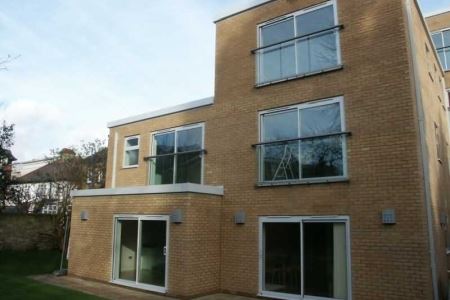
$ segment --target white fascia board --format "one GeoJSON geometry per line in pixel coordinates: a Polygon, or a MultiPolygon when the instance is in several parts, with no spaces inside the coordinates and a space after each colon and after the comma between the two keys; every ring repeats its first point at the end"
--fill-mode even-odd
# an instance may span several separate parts
{"type": "Polygon", "coordinates": [[[253,0],[255,1],[251,1],[251,3],[244,6],[235,7],[235,8],[226,11],[219,15],[214,22],[215,23],[216,23],[228,18],[239,14],[270,2],[277,1],[275,0],[253,0]]]}
{"type": "Polygon", "coordinates": [[[154,185],[135,187],[112,188],[106,189],[75,190],[71,191],[71,197],[82,197],[105,196],[136,195],[151,194],[178,193],[194,193],[214,195],[223,196],[224,192],[223,186],[215,186],[203,185],[191,183],[184,183],[180,184],[154,185]]]}
{"type": "Polygon", "coordinates": [[[107,126],[109,128],[115,127],[127,124],[141,121],[162,116],[180,112],[201,107],[211,105],[214,103],[214,97],[205,98],[197,100],[166,108],[130,117],[114,121],[108,123],[107,126]]]}

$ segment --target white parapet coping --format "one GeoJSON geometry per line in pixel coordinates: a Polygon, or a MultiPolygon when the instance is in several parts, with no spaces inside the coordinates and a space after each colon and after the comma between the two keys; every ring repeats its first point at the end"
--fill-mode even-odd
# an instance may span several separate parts
{"type": "Polygon", "coordinates": [[[107,125],[108,128],[111,128],[127,124],[141,121],[171,114],[193,109],[198,108],[205,106],[212,105],[214,102],[214,97],[206,98],[189,102],[174,106],[154,111],[153,111],[138,115],[129,117],[122,119],[110,122],[107,125]]]}
{"type": "Polygon", "coordinates": [[[157,194],[174,193],[197,193],[202,194],[217,195],[221,196],[224,195],[224,190],[223,186],[215,186],[205,185],[190,183],[183,183],[179,184],[155,185],[133,187],[112,188],[104,189],[97,189],[75,190],[71,191],[71,197],[84,197],[107,196],[132,195],[157,194]]]}

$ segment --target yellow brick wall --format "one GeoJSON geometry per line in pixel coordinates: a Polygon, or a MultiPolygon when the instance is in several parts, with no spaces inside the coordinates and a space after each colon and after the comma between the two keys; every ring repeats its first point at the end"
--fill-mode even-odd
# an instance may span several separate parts
{"type": "MultiPolygon", "coordinates": [[[[148,184],[148,168],[141,158],[150,153],[150,132],[197,122],[205,122],[205,147],[208,151],[205,160],[205,184],[224,185],[225,194],[220,203],[220,215],[208,220],[207,226],[215,226],[220,219],[220,266],[215,277],[221,290],[254,295],[258,294],[258,217],[270,215],[343,215],[350,217],[351,244],[352,290],[353,299],[432,299],[432,290],[423,179],[420,158],[416,103],[414,96],[403,1],[381,0],[338,0],[339,23],[346,26],[340,33],[343,69],[319,75],[255,89],[255,57],[249,51],[257,47],[256,25],[264,21],[323,1],[317,0],[277,0],[217,23],[215,105],[112,128],[110,133],[107,174],[107,186],[111,186],[112,175],[113,139],[116,132],[119,137],[117,156],[116,187],[143,185],[148,184]],[[262,110],[343,95],[347,129],[353,133],[347,140],[349,182],[259,188],[255,187],[257,170],[256,153],[251,144],[258,142],[258,112],[262,110]],[[141,135],[140,164],[138,168],[122,169],[124,136],[141,135]],[[397,214],[397,225],[383,226],[380,219],[381,210],[394,207],[397,214]],[[238,226],[232,222],[234,213],[243,209],[247,215],[246,225],[238,226]]],[[[105,198],[85,200],[75,199],[75,218],[82,205],[101,212],[104,207],[112,206],[115,212],[131,212],[137,197],[105,198]]],[[[84,270],[72,262],[70,268],[74,274],[105,280],[110,268],[111,257],[106,253],[100,264],[93,257],[80,259],[82,263],[91,258],[93,265],[84,270]]],[[[429,170],[433,172],[432,181],[435,213],[440,210],[444,191],[436,192],[441,181],[448,177],[448,169],[434,164],[429,170]]],[[[168,211],[172,201],[184,202],[178,196],[164,195],[168,202],[148,201],[138,210],[142,213],[151,214],[158,211],[168,211]]],[[[92,229],[94,237],[101,235],[99,228],[109,234],[105,250],[111,248],[111,211],[107,217],[92,229]]],[[[181,295],[192,282],[185,278],[171,273],[169,280],[181,295]]],[[[426,108],[432,110],[427,116],[434,115],[439,109],[434,97],[436,86],[428,82],[424,88],[431,96],[426,108]]],[[[173,257],[171,268],[177,268],[185,262],[182,256],[173,257]]],[[[81,242],[72,242],[71,253],[82,250],[81,242]]],[[[435,223],[437,241],[442,244],[442,233],[435,223]]],[[[171,236],[184,246],[182,233],[171,236]]],[[[81,235],[84,224],[74,223],[75,229],[81,235]]],[[[189,201],[189,208],[195,211],[199,202],[189,201]]],[[[199,278],[196,289],[204,284],[199,278]]]]}
{"type": "Polygon", "coordinates": [[[69,274],[92,279],[109,282],[112,278],[113,220],[115,214],[146,215],[169,215],[176,208],[183,210],[183,224],[173,224],[169,222],[169,247],[168,294],[172,296],[185,296],[210,293],[220,289],[219,275],[220,261],[220,209],[221,197],[184,193],[167,195],[109,196],[90,198],[76,198],[73,203],[69,255],[69,274]],[[81,211],[87,211],[90,218],[86,221],[80,220],[81,211]]]}

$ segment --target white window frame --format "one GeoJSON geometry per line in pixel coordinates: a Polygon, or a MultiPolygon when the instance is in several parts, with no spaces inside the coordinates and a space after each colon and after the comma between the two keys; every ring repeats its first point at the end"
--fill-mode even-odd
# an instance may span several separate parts
{"type": "Polygon", "coordinates": [[[265,216],[263,217],[259,217],[259,253],[258,292],[258,296],[278,299],[299,300],[334,300],[334,298],[328,298],[304,295],[304,290],[303,286],[304,278],[304,255],[303,250],[304,246],[303,239],[303,223],[344,223],[346,227],[345,229],[346,235],[347,277],[347,300],[352,300],[351,250],[350,225],[350,216],[265,216]],[[300,237],[301,251],[300,255],[301,263],[301,295],[266,291],[263,290],[264,282],[264,257],[264,232],[263,225],[266,223],[300,223],[300,237]]]}
{"type": "MultiPolygon", "coordinates": [[[[435,31],[431,33],[431,37],[436,34],[440,34],[441,40],[442,40],[442,44],[445,45],[444,41],[444,32],[449,31],[450,31],[450,27],[448,28],[446,28],[435,31]]],[[[443,66],[439,58],[439,63],[440,61],[441,65],[445,72],[450,71],[450,60],[449,62],[446,55],[444,50],[444,64],[443,66]]],[[[438,53],[436,45],[434,45],[434,41],[433,44],[433,46],[435,50],[439,57],[439,53],[438,53]]],[[[433,41],[433,39],[431,40],[433,41]]]]}
{"type": "MultiPolygon", "coordinates": [[[[174,153],[178,153],[177,150],[177,132],[190,129],[197,128],[202,128],[202,137],[201,150],[205,149],[205,123],[203,122],[194,124],[175,127],[172,128],[155,131],[150,134],[150,148],[149,146],[150,151],[149,156],[156,155],[156,144],[154,143],[154,139],[156,135],[164,134],[173,132],[175,134],[174,139],[174,153]]],[[[201,165],[200,184],[204,184],[204,153],[201,157],[201,165]]],[[[173,179],[171,184],[176,184],[177,159],[174,159],[173,179]]],[[[149,169],[149,185],[156,185],[153,180],[154,176],[152,166],[149,169]]]]}
{"type": "MultiPolygon", "coordinates": [[[[297,73],[298,68],[297,53],[297,43],[294,39],[295,57],[295,66],[296,70],[295,75],[289,77],[277,79],[272,81],[266,82],[261,81],[261,71],[263,71],[261,68],[261,56],[256,52],[256,86],[263,86],[269,84],[275,83],[306,76],[321,73],[327,70],[334,70],[340,68],[342,65],[342,60],[341,49],[340,36],[339,31],[336,35],[336,44],[337,65],[333,67],[322,70],[312,71],[308,73],[297,73]]],[[[336,0],[330,0],[325,2],[302,9],[292,13],[281,16],[259,24],[257,26],[257,43],[258,47],[261,47],[262,35],[262,28],[266,26],[273,25],[292,17],[295,24],[295,18],[300,15],[309,13],[311,12],[325,7],[331,5],[333,6],[334,14],[334,24],[335,26],[339,25],[338,14],[338,9],[336,0]]],[[[294,35],[297,36],[297,27],[298,26],[294,25],[294,35]]]]}
{"type": "MultiPolygon", "coordinates": [[[[271,181],[264,181],[264,177],[263,160],[260,154],[258,158],[258,185],[282,185],[294,183],[312,183],[335,182],[348,180],[347,144],[346,138],[343,136],[342,141],[343,169],[343,174],[340,176],[307,178],[302,178],[301,169],[301,147],[299,147],[299,161],[300,165],[299,174],[300,179],[271,181]]],[[[299,115],[298,118],[298,129],[301,130],[301,121],[300,114],[301,110],[330,104],[339,103],[340,107],[341,125],[341,132],[346,132],[344,97],[342,96],[325,99],[289,106],[267,110],[259,112],[259,141],[264,142],[263,138],[264,136],[264,127],[263,119],[264,115],[273,113],[282,112],[294,109],[297,109],[299,115]]]]}
{"type": "Polygon", "coordinates": [[[124,142],[123,161],[123,168],[135,168],[139,166],[140,148],[140,135],[133,135],[135,136],[131,136],[125,137],[124,142]],[[138,150],[138,163],[134,165],[127,165],[126,162],[126,152],[132,150],[138,150]],[[138,142],[137,146],[127,146],[127,141],[131,139],[137,139],[138,141],[138,142]]]}
{"type": "Polygon", "coordinates": [[[170,216],[166,215],[142,215],[122,214],[118,214],[113,216],[112,257],[112,269],[110,282],[116,284],[134,288],[146,290],[161,293],[167,293],[168,289],[169,256],[170,232],[170,216]],[[138,282],[139,278],[136,275],[136,281],[130,281],[118,278],[118,269],[119,267],[117,257],[116,258],[117,252],[118,242],[120,242],[120,233],[118,233],[117,224],[119,220],[132,220],[138,222],[137,245],[136,260],[136,273],[139,273],[141,248],[141,231],[142,221],[148,220],[161,221],[166,221],[166,242],[165,257],[166,261],[165,268],[165,286],[163,287],[142,283],[138,282]]]}

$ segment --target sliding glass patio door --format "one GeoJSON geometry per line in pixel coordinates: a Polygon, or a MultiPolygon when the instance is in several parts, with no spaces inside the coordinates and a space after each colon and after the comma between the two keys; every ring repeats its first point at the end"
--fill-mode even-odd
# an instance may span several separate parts
{"type": "Polygon", "coordinates": [[[166,292],[167,266],[168,216],[117,216],[115,219],[114,262],[113,273],[113,282],[129,286],[160,292],[166,292]]]}
{"type": "Polygon", "coordinates": [[[291,299],[349,299],[350,281],[348,234],[348,218],[331,218],[327,219],[306,217],[262,217],[260,221],[260,295],[268,297],[291,299]]]}

